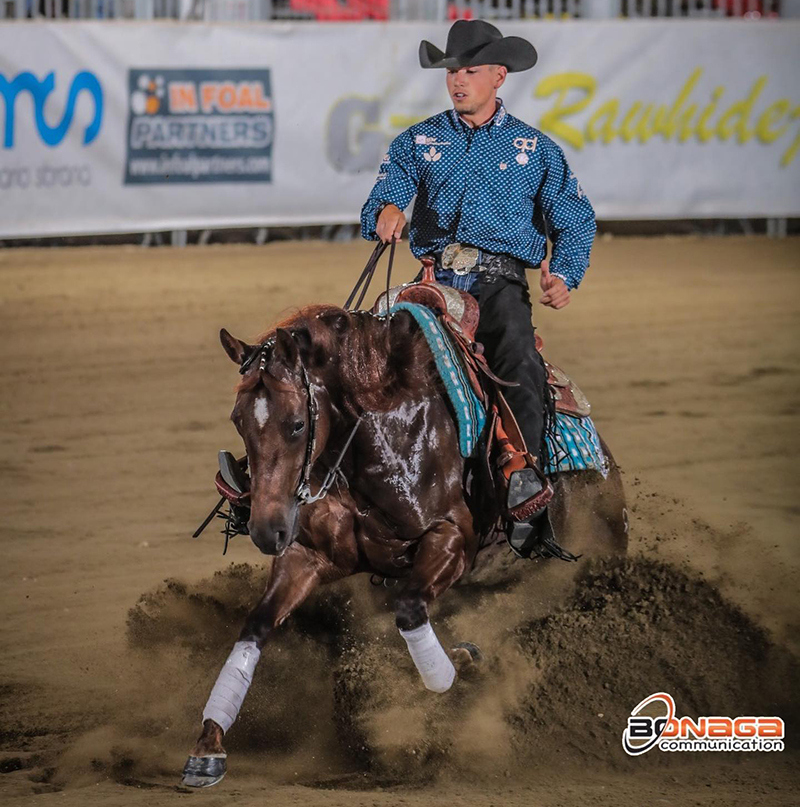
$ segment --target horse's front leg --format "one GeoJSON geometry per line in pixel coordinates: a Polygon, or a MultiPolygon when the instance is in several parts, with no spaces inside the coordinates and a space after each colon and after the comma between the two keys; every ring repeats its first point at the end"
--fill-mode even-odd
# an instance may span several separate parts
{"type": "Polygon", "coordinates": [[[322,583],[340,576],[327,559],[315,550],[294,543],[282,557],[275,559],[264,596],[248,617],[237,641],[219,675],[203,712],[203,730],[184,768],[183,783],[193,787],[207,787],[220,781],[226,772],[226,753],[222,745],[222,738],[236,719],[250,684],[263,647],[276,628],[322,583]]]}
{"type": "Polygon", "coordinates": [[[446,691],[452,686],[456,673],[452,662],[442,647],[429,621],[428,606],[437,597],[443,593],[459,579],[466,569],[468,553],[468,540],[464,530],[453,522],[445,521],[423,536],[418,546],[410,578],[395,602],[396,625],[408,646],[409,652],[427,689],[441,693],[446,691]]]}

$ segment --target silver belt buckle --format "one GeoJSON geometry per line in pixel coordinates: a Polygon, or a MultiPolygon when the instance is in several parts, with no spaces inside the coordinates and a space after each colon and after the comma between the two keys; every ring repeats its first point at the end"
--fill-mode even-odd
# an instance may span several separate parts
{"type": "Polygon", "coordinates": [[[479,252],[478,248],[465,246],[459,243],[454,243],[446,246],[443,251],[441,261],[443,268],[450,269],[457,275],[462,276],[467,274],[477,265],[479,257],[479,252]]]}

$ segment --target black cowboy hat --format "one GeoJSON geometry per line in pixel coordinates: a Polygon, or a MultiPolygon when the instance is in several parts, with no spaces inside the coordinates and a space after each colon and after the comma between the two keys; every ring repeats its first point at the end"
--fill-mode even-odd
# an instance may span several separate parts
{"type": "Polygon", "coordinates": [[[444,53],[430,42],[423,40],[420,45],[419,52],[420,65],[424,68],[458,68],[491,64],[498,64],[506,66],[510,73],[526,70],[534,66],[538,57],[535,49],[527,40],[514,36],[504,37],[496,27],[483,20],[458,20],[453,25],[448,34],[446,49],[444,53]]]}

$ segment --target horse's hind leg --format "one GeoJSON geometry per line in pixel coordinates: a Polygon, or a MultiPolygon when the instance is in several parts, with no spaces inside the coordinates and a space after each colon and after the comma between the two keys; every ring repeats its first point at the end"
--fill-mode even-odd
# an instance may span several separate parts
{"type": "Polygon", "coordinates": [[[428,605],[458,580],[465,570],[467,557],[465,532],[458,526],[450,521],[444,522],[429,532],[420,540],[410,577],[395,603],[396,624],[408,646],[409,652],[427,689],[437,692],[445,692],[452,686],[456,673],[455,667],[436,637],[428,617],[428,605]]]}
{"type": "Polygon", "coordinates": [[[323,571],[331,566],[315,551],[295,543],[287,551],[285,555],[275,560],[269,582],[263,598],[247,618],[245,625],[214,686],[203,713],[203,730],[184,768],[183,783],[193,787],[208,787],[220,781],[226,773],[226,753],[222,745],[222,738],[235,720],[251,682],[262,649],[273,632],[306,598],[323,580],[323,571]]]}

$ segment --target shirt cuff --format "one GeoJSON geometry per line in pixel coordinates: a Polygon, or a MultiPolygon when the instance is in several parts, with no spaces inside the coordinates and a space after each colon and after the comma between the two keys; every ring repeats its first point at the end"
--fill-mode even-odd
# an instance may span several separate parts
{"type": "Polygon", "coordinates": [[[551,276],[557,277],[561,279],[565,284],[568,290],[570,291],[577,287],[573,285],[570,278],[564,274],[557,272],[550,272],[551,276]]]}
{"type": "Polygon", "coordinates": [[[362,211],[361,220],[361,229],[362,237],[366,240],[377,240],[377,235],[376,231],[378,218],[382,209],[389,203],[378,200],[368,200],[362,211]]]}

